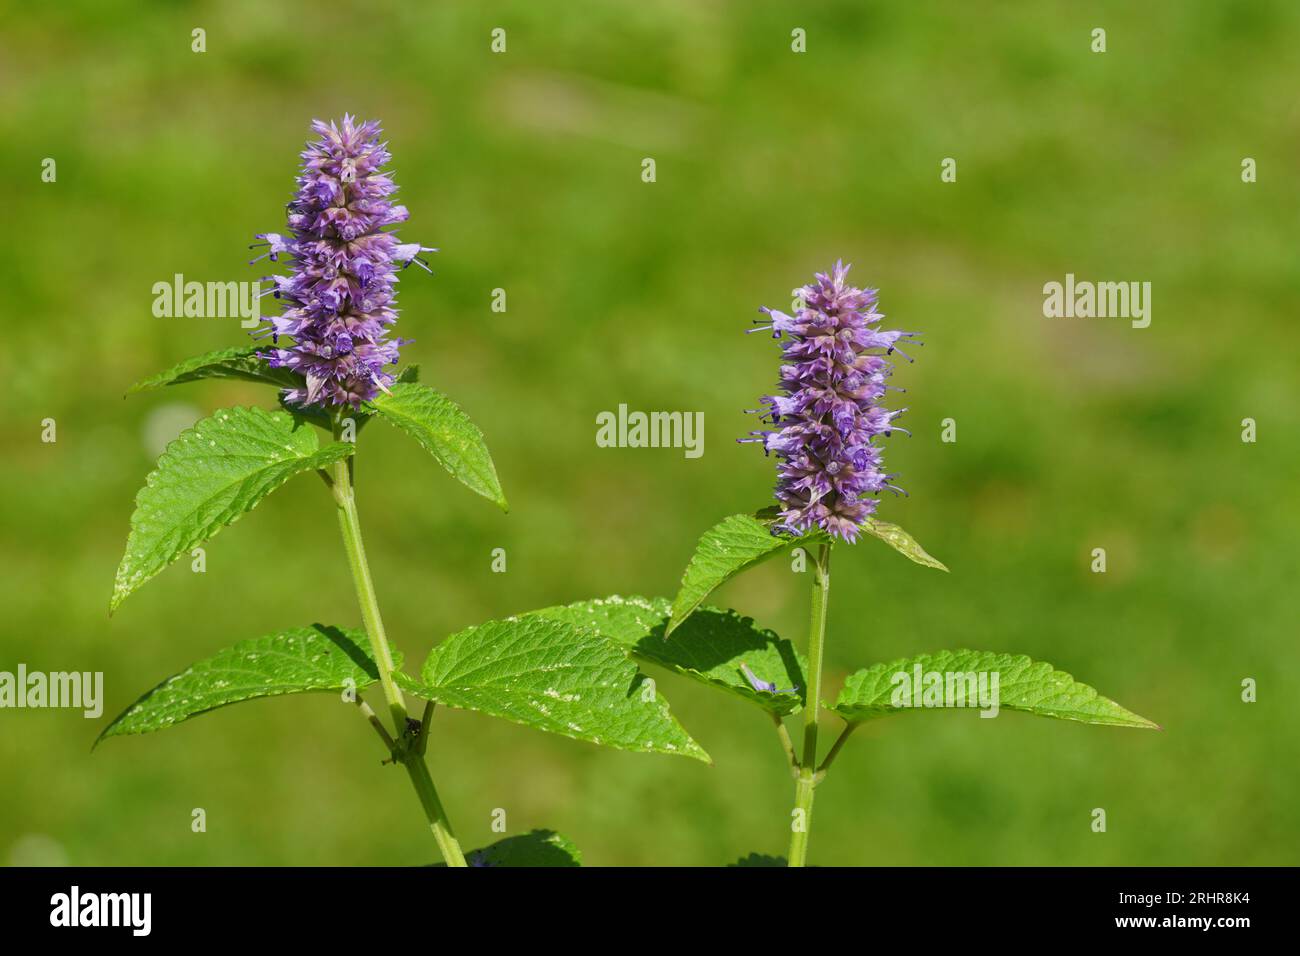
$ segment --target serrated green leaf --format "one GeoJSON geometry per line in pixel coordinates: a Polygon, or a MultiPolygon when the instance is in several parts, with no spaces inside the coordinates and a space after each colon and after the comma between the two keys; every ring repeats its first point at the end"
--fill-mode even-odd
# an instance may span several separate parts
{"type": "Polygon", "coordinates": [[[897,525],[879,521],[873,517],[869,517],[863,527],[863,531],[880,539],[911,560],[921,565],[945,571],[949,570],[944,564],[926,552],[910,534],[897,525]]]}
{"type": "Polygon", "coordinates": [[[784,867],[788,866],[786,857],[768,855],[756,853],[751,853],[728,865],[729,868],[757,868],[784,867]]]}
{"type": "Polygon", "coordinates": [[[342,690],[351,683],[358,691],[379,679],[364,632],[340,629],[317,624],[237,643],[163,681],[116,717],[98,738],[153,732],[221,707],[246,700],[297,693],[342,690]]]}
{"type": "Polygon", "coordinates": [[[237,379],[273,385],[282,388],[294,388],[303,386],[302,377],[288,369],[270,367],[265,360],[258,357],[255,353],[265,346],[247,345],[223,349],[188,359],[165,371],[135,384],[128,390],[128,394],[211,378],[237,379]]]}
{"type": "Polygon", "coordinates": [[[780,717],[801,710],[804,698],[804,660],[792,644],[733,611],[699,607],[684,624],[665,640],[670,605],[664,598],[610,597],[543,609],[529,614],[565,621],[576,626],[589,628],[629,648],[635,657],[736,695],[780,717]],[[756,689],[744,674],[742,664],[760,681],[774,685],[780,693],[756,689]]]}
{"type": "MultiPolygon", "coordinates": [[[[1047,717],[1097,724],[1153,729],[1159,726],[1100,695],[1096,690],[1045,663],[1032,661],[1028,656],[965,650],[946,650],[874,665],[850,675],[832,710],[848,722],[855,723],[914,710],[935,708],[897,706],[908,698],[895,696],[895,691],[905,686],[899,674],[907,675],[906,687],[911,690],[918,665],[922,674],[937,673],[945,675],[945,691],[948,674],[998,674],[997,708],[1015,710],[1047,717]]],[[[968,684],[954,679],[953,691],[961,690],[962,696],[945,696],[944,701],[950,709],[958,699],[966,699],[968,684]]],[[[979,701],[965,703],[967,709],[979,708],[979,701]]],[[[989,677],[985,686],[991,694],[993,683],[989,677]]]]}
{"type": "Polygon", "coordinates": [[[411,382],[395,382],[388,393],[377,396],[370,405],[375,412],[416,439],[455,478],[472,490],[494,502],[505,511],[508,507],[482,433],[456,403],[430,387],[411,382]]]}
{"type": "MultiPolygon", "coordinates": [[[[796,547],[809,548],[831,540],[826,534],[818,530],[795,536],[772,532],[778,509],[769,507],[753,515],[742,514],[729,516],[702,536],[683,575],[682,583],[673,602],[671,618],[667,630],[671,635],[712,591],[741,572],[796,547]]],[[[947,571],[945,566],[930,555],[901,527],[868,517],[863,531],[879,538],[916,563],[947,571]]]]}
{"type": "MultiPolygon", "coordinates": [[[[577,847],[571,841],[554,831],[538,829],[525,834],[500,840],[487,847],[466,853],[466,862],[472,867],[581,867],[581,855],[577,847]]],[[[446,863],[438,863],[435,867],[445,867],[446,863]]]]}
{"type": "Polygon", "coordinates": [[[641,674],[622,646],[589,630],[580,629],[562,621],[533,616],[489,622],[457,633],[433,649],[422,668],[420,681],[399,673],[398,684],[418,696],[457,708],[475,710],[560,735],[627,750],[685,755],[709,762],[708,756],[670,714],[665,700],[658,693],[647,695],[641,674]]]}
{"type": "Polygon", "coordinates": [[[748,514],[738,514],[727,518],[709,530],[701,537],[684,573],[681,585],[672,605],[672,611],[667,633],[672,634],[712,591],[741,572],[796,546],[805,547],[825,539],[819,531],[796,537],[772,534],[770,521],[748,514]]]}
{"type": "Polygon", "coordinates": [[[211,537],[255,507],[267,495],[297,473],[322,468],[353,453],[352,443],[338,442],[320,448],[316,432],[283,412],[269,412],[256,408],[230,408],[199,421],[169,445],[137,495],[126,551],[118,569],[110,610],[175,559],[211,537]]]}

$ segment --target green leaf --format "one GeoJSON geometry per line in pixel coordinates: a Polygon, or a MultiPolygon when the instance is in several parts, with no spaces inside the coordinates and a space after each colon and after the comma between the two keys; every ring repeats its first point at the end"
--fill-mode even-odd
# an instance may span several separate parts
{"type": "MultiPolygon", "coordinates": [[[[773,533],[772,529],[778,512],[776,508],[768,507],[754,515],[740,514],[728,517],[703,535],[684,573],[681,585],[673,603],[668,633],[672,634],[712,591],[741,572],[795,547],[807,548],[827,542],[830,538],[818,529],[799,536],[773,533]]],[[[948,571],[945,566],[926,552],[908,533],[898,526],[868,518],[862,530],[879,538],[916,563],[948,571]]]]}
{"type": "Polygon", "coordinates": [[[433,649],[423,667],[420,681],[398,673],[398,684],[418,696],[457,708],[475,710],[560,735],[628,750],[683,755],[710,762],[708,756],[670,714],[665,699],[642,685],[645,679],[622,646],[589,630],[580,629],[564,622],[533,616],[489,622],[457,633],[433,649]]]}
{"type": "Polygon", "coordinates": [[[211,378],[237,379],[273,385],[282,388],[294,388],[303,386],[303,378],[289,369],[274,369],[254,353],[265,346],[247,345],[219,350],[188,359],[165,371],[135,384],[129,389],[128,394],[211,378]]]}
{"type": "MultiPolygon", "coordinates": [[[[581,867],[581,854],[572,842],[554,831],[538,829],[525,834],[500,840],[487,847],[466,853],[466,860],[471,867],[581,867]]],[[[436,867],[445,867],[445,863],[438,863],[436,867]]]]}
{"type": "Polygon", "coordinates": [[[910,534],[897,525],[879,521],[869,516],[862,530],[880,539],[911,560],[921,565],[945,571],[949,570],[944,564],[926,552],[910,534]]]}
{"type": "MultiPolygon", "coordinates": [[[[923,675],[934,672],[945,675],[945,688],[948,674],[988,674],[986,690],[992,692],[992,673],[998,674],[997,706],[1001,709],[1021,711],[1037,715],[1094,724],[1159,729],[1156,724],[1099,695],[1096,690],[1045,663],[1032,661],[1028,656],[966,650],[946,650],[874,665],[850,675],[834,706],[829,708],[851,724],[902,712],[927,708],[897,706],[894,690],[911,689],[917,665],[923,675]],[[908,675],[906,685],[898,674],[908,675]]],[[[962,681],[954,680],[954,692],[961,690],[961,695],[943,698],[950,708],[967,694],[962,681]]],[[[979,708],[978,700],[966,703],[968,709],[979,708]]]]}
{"type": "Polygon", "coordinates": [[[797,537],[773,535],[770,522],[753,515],[737,514],[725,519],[702,536],[684,573],[681,585],[672,605],[672,612],[666,633],[671,634],[703,601],[713,590],[743,571],[796,546],[805,546],[826,539],[820,531],[797,537]]]}
{"type": "Polygon", "coordinates": [[[751,853],[728,865],[729,868],[760,868],[783,867],[788,866],[786,857],[768,855],[756,853],[751,853]]]}
{"type": "Polygon", "coordinates": [[[198,422],[168,446],[138,494],[125,554],[117,571],[110,611],[170,562],[211,537],[249,511],[265,497],[295,474],[324,467],[353,453],[352,443],[338,442],[320,448],[315,431],[282,412],[269,412],[256,408],[230,408],[198,422]]]}
{"type": "Polygon", "coordinates": [[[95,744],[108,737],[156,731],[226,705],[253,699],[306,692],[343,690],[351,682],[358,691],[379,679],[364,633],[316,624],[237,643],[165,680],[124,710],[100,735],[95,744]]]}
{"type": "Polygon", "coordinates": [[[587,627],[629,648],[635,657],[736,695],[780,717],[800,710],[804,700],[804,661],[792,644],[733,611],[705,607],[699,609],[667,639],[664,635],[670,607],[664,598],[610,597],[544,609],[528,614],[564,621],[578,627],[587,627]],[[742,664],[759,680],[774,685],[781,693],[756,689],[743,673],[742,664]]]}
{"type": "Polygon", "coordinates": [[[393,384],[389,393],[377,396],[370,404],[375,412],[416,439],[454,477],[472,490],[494,502],[505,511],[509,509],[481,431],[453,401],[430,387],[413,382],[399,382],[393,384]]]}

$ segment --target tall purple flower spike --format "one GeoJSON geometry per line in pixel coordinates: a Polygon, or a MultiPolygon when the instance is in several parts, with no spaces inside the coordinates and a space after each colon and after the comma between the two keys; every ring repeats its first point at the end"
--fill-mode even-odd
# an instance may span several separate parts
{"type": "Polygon", "coordinates": [[[871,496],[885,489],[902,493],[881,470],[881,452],[872,439],[901,429],[892,422],[907,409],[887,410],[880,406],[893,365],[884,357],[898,351],[897,342],[917,337],[915,332],[883,331],[877,328],[884,316],[876,311],[877,290],[851,287],[844,282],[849,267],[838,261],[830,274],[816,273],[816,281],[795,291],[799,304],[794,317],[772,309],[761,309],[768,317],[753,331],[770,330],[782,342],[781,395],[763,397],[763,408],[753,410],[775,429],[756,431],[741,442],[757,442],[778,459],[778,481],[774,493],[782,512],[774,530],[801,534],[816,528],[852,543],[878,503],[871,496]]]}
{"type": "Polygon", "coordinates": [[[284,400],[296,405],[358,406],[390,386],[394,378],[384,367],[396,364],[402,339],[388,340],[388,328],[398,320],[394,287],[397,269],[414,262],[431,272],[419,253],[437,251],[416,243],[400,244],[389,228],[408,219],[408,209],[389,200],[398,187],[383,168],[391,158],[375,121],[357,124],[352,116],[346,114],[341,123],[313,121],[312,128],[320,138],[304,149],[296,193],[288,206],[289,238],[272,232],[256,236],[269,249],[254,261],[288,255],[292,274],[263,277],[275,286],[266,290],[284,303],[283,311],[254,335],[270,335],[278,347],[282,336],[291,337],[293,344],[260,353],[272,367],[288,368],[305,376],[305,387],[286,390],[284,400]]]}

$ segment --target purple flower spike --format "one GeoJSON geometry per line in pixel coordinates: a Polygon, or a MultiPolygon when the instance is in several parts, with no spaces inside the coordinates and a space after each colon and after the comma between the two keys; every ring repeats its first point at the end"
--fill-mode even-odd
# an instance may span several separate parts
{"type": "Polygon", "coordinates": [[[293,338],[293,343],[261,354],[272,367],[286,367],[305,376],[305,388],[286,390],[284,400],[297,405],[358,406],[392,384],[393,376],[383,368],[397,363],[401,340],[388,340],[388,328],[397,321],[395,294],[396,271],[415,261],[428,270],[419,253],[437,251],[417,243],[401,244],[389,229],[409,217],[406,208],[389,201],[397,187],[383,168],[390,158],[376,122],[357,123],[347,114],[341,123],[314,121],[311,128],[321,138],[307,145],[288,217],[290,236],[264,232],[255,247],[268,247],[258,258],[289,256],[292,275],[267,277],[276,285],[272,291],[285,307],[256,334],[293,338]]]}
{"type": "Polygon", "coordinates": [[[898,342],[916,337],[917,333],[879,330],[883,315],[876,311],[877,290],[854,288],[844,282],[849,267],[838,261],[831,274],[817,273],[815,282],[796,290],[799,303],[794,316],[763,308],[767,318],[750,331],[770,330],[781,343],[783,358],[780,385],[784,394],[762,398],[764,407],[757,410],[775,429],[752,432],[748,441],[759,442],[779,460],[775,495],[782,513],[773,530],[803,534],[815,528],[852,543],[878,503],[871,496],[885,489],[902,493],[881,470],[881,452],[872,439],[901,429],[892,422],[907,409],[887,410],[880,406],[893,365],[884,357],[898,351],[898,342]]]}

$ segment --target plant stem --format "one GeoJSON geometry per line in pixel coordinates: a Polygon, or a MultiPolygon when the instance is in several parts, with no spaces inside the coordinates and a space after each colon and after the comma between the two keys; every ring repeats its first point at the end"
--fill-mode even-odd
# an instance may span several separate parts
{"type": "MultiPolygon", "coordinates": [[[[396,733],[393,754],[406,768],[444,860],[449,867],[463,867],[467,865],[437,793],[423,756],[424,740],[415,747],[402,748],[409,737],[409,717],[403,696],[393,679],[394,664],[382,620],[362,540],[352,481],[352,455],[333,465],[331,489],[338,507],[339,521],[365,628],[376,664],[381,687],[389,707],[396,733]]],[[[427,723],[432,711],[426,709],[426,718],[421,724],[421,738],[427,733],[427,723]]],[[[337,441],[341,434],[341,418],[335,418],[334,435],[337,441]]]]}
{"type": "Polygon", "coordinates": [[[797,781],[800,771],[798,758],[795,752],[791,738],[782,717],[774,713],[772,715],[777,733],[788,763],[792,775],[797,781]]]}
{"type": "Polygon", "coordinates": [[[818,720],[820,701],[825,628],[830,581],[829,567],[831,548],[830,543],[822,543],[815,565],[815,576],[812,598],[809,637],[809,671],[805,707],[804,743],[795,792],[795,807],[800,812],[792,824],[792,832],[788,858],[788,867],[801,867],[805,865],[811,821],[817,764],[818,720]]]}
{"type": "Polygon", "coordinates": [[[467,863],[462,850],[452,831],[445,811],[438,796],[426,763],[422,755],[410,753],[402,760],[420,800],[430,827],[447,867],[466,867],[467,863]]]}
{"type": "Polygon", "coordinates": [[[848,723],[844,728],[833,744],[825,759],[818,768],[814,777],[814,784],[820,783],[833,761],[858,725],[857,723],[848,723]]]}
{"type": "Polygon", "coordinates": [[[403,696],[392,676],[395,667],[380,612],[363,544],[351,481],[349,459],[336,463],[333,489],[338,508],[339,521],[365,629],[369,638],[377,666],[379,681],[399,739],[406,731],[407,713],[403,696]]]}
{"type": "Polygon", "coordinates": [[[378,716],[365,700],[358,695],[355,700],[358,707],[384,743],[390,754],[395,751],[396,743],[378,716]]]}

